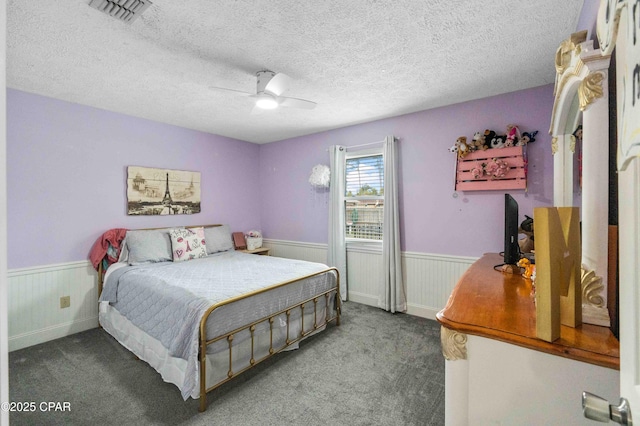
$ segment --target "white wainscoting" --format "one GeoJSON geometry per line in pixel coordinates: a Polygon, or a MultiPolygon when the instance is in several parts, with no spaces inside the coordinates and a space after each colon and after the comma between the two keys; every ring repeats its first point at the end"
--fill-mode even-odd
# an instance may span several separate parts
{"type": "MultiPolygon", "coordinates": [[[[452,290],[460,277],[477,258],[410,252],[402,252],[403,274],[407,291],[407,313],[426,318],[435,319],[435,315],[444,307],[452,290]]],[[[381,266],[381,251],[368,247],[349,247],[347,251],[348,296],[349,300],[377,307],[378,286],[382,271],[381,266]]],[[[271,255],[326,263],[327,244],[316,244],[266,239],[263,244],[271,249],[271,255]]]]}
{"type": "Polygon", "coordinates": [[[462,275],[478,258],[408,252],[403,252],[402,255],[404,280],[407,285],[407,313],[418,316],[434,319],[436,314],[444,308],[453,289],[462,275]]]}
{"type": "MultiPolygon", "coordinates": [[[[8,303],[9,351],[17,350],[93,328],[98,327],[98,314],[96,273],[88,260],[68,263],[10,270],[8,274],[8,303]],[[61,309],[59,299],[64,296],[70,296],[70,307],[61,309]]],[[[444,307],[453,288],[461,275],[476,259],[472,258],[408,252],[402,252],[403,272],[407,290],[408,314],[434,319],[436,313],[444,307]]],[[[373,248],[348,248],[348,262],[349,300],[377,307],[377,289],[381,273],[380,253],[373,248]]],[[[264,246],[271,248],[271,255],[275,256],[326,263],[327,245],[323,244],[264,239],[264,246]]]]}
{"type": "Polygon", "coordinates": [[[98,327],[98,314],[96,273],[88,260],[69,263],[10,270],[8,274],[8,307],[9,351],[16,350],[93,328],[98,327]],[[61,309],[59,299],[64,296],[70,296],[70,307],[61,309]]]}
{"type": "Polygon", "coordinates": [[[326,263],[327,259],[327,244],[309,243],[303,243],[283,240],[263,239],[263,246],[271,249],[270,255],[274,256],[309,261],[311,262],[326,263]]]}

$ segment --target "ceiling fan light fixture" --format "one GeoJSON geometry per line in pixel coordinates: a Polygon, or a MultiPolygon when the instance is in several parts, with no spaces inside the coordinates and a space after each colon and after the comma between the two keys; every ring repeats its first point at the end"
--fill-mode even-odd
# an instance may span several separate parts
{"type": "Polygon", "coordinates": [[[278,103],[276,99],[272,96],[268,94],[264,93],[263,93],[258,96],[258,97],[256,101],[256,106],[262,109],[274,109],[278,107],[278,103]]]}

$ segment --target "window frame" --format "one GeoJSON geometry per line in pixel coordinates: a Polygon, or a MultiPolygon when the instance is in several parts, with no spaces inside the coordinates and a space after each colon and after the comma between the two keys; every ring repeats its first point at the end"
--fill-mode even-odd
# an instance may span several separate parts
{"type": "Polygon", "coordinates": [[[349,197],[346,195],[347,189],[347,163],[349,159],[368,157],[381,156],[383,164],[382,166],[384,171],[385,156],[383,147],[354,150],[350,152],[347,150],[345,157],[345,191],[342,195],[342,207],[345,212],[345,225],[344,234],[347,247],[351,247],[368,248],[381,249],[383,240],[383,238],[379,239],[358,238],[352,237],[347,237],[346,212],[346,204],[347,200],[364,200],[379,199],[384,201],[384,195],[372,196],[353,196],[349,197]]]}

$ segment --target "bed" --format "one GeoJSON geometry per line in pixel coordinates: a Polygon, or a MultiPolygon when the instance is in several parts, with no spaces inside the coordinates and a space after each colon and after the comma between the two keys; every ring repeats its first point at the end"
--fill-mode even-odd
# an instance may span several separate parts
{"type": "Polygon", "coordinates": [[[99,324],[121,344],[158,371],[164,380],[177,385],[184,399],[199,398],[199,411],[207,409],[207,393],[282,350],[296,349],[301,340],[324,330],[330,321],[340,326],[339,274],[337,270],[319,263],[250,254],[234,250],[229,228],[223,224],[198,227],[129,230],[122,242],[118,261],[105,268],[101,262],[98,269],[100,299],[99,324]]]}

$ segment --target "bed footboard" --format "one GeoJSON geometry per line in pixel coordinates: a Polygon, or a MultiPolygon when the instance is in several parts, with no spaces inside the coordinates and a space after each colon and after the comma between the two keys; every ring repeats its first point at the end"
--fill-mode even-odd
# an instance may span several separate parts
{"type": "Polygon", "coordinates": [[[255,292],[230,299],[212,306],[206,311],[200,322],[199,347],[200,381],[200,396],[199,411],[204,412],[207,408],[207,393],[227,382],[236,376],[294,344],[333,321],[340,326],[341,303],[339,287],[340,283],[339,274],[337,268],[330,268],[297,279],[281,283],[255,292]],[[335,285],[330,288],[304,300],[296,302],[277,312],[272,313],[231,331],[209,339],[207,337],[207,323],[211,314],[218,308],[265,292],[292,285],[306,279],[318,276],[324,274],[333,274],[335,278],[335,285]],[[206,377],[206,364],[207,350],[209,346],[222,340],[226,340],[228,344],[228,364],[227,377],[207,388],[206,377]],[[248,331],[250,335],[251,353],[248,365],[240,367],[238,371],[234,370],[233,354],[233,339],[239,332],[248,331]],[[270,341],[268,353],[263,356],[254,357],[254,342],[256,327],[263,323],[268,323],[269,337],[270,341]],[[283,344],[274,348],[274,321],[283,314],[286,319],[286,338],[283,344]],[[300,331],[294,336],[290,336],[290,328],[292,316],[296,311],[300,313],[299,318],[301,322],[300,331]],[[312,303],[313,313],[313,325],[305,327],[305,309],[309,310],[312,303]],[[322,300],[324,304],[324,316],[318,321],[318,305],[322,300]],[[335,304],[333,309],[329,306],[332,299],[335,304]]]}

